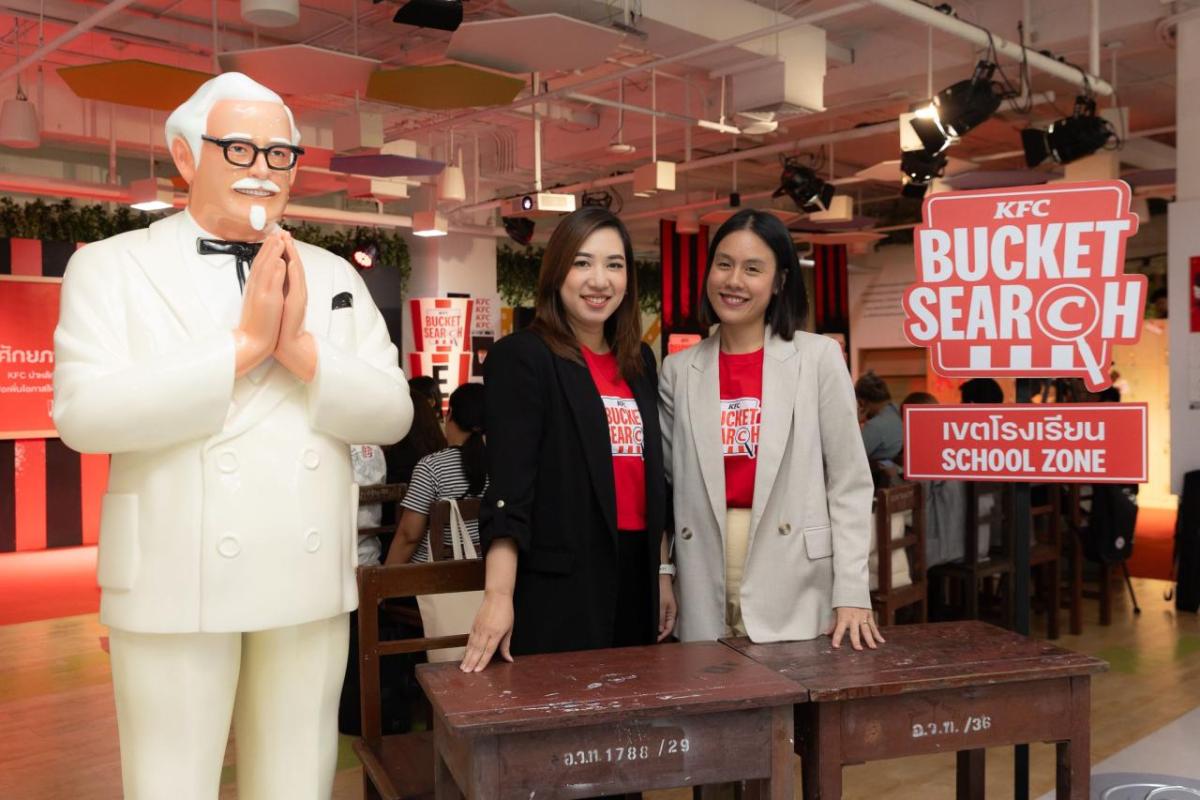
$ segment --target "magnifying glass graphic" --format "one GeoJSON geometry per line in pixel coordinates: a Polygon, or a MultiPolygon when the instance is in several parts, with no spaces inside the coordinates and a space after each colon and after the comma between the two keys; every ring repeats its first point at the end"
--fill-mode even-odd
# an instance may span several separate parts
{"type": "Polygon", "coordinates": [[[1100,322],[1100,305],[1094,294],[1088,288],[1075,284],[1062,284],[1052,288],[1041,296],[1035,311],[1036,322],[1042,333],[1054,340],[1075,345],[1088,375],[1089,388],[1102,386],[1105,382],[1105,377],[1097,355],[1086,338],[1100,322]]]}

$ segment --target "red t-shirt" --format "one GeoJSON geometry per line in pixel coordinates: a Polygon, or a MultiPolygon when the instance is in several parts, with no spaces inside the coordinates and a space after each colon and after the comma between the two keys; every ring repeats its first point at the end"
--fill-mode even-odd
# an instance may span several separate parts
{"type": "Polygon", "coordinates": [[[719,374],[721,409],[721,431],[726,483],[726,502],[728,508],[752,508],[761,421],[763,352],[761,348],[753,352],[744,354],[719,353],[719,374]]]}
{"type": "Polygon", "coordinates": [[[646,528],[646,499],[643,449],[644,441],[643,424],[639,409],[629,386],[621,375],[615,353],[596,354],[581,346],[582,353],[603,402],[608,420],[617,508],[617,526],[619,530],[639,531],[646,528]]]}

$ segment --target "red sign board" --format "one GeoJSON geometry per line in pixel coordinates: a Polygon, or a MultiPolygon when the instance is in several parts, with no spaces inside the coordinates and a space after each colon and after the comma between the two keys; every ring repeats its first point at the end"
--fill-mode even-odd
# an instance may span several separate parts
{"type": "Polygon", "coordinates": [[[924,200],[922,224],[916,229],[915,248],[918,281],[904,293],[905,335],[912,344],[930,349],[933,371],[947,377],[1080,377],[1093,392],[1108,387],[1112,345],[1135,343],[1141,332],[1147,282],[1146,276],[1123,274],[1126,239],[1137,231],[1138,218],[1129,212],[1130,189],[1122,180],[933,194],[924,200]]]}
{"type": "Polygon", "coordinates": [[[986,481],[1021,481],[1071,483],[1138,483],[1147,481],[1147,407],[1146,403],[1104,404],[1035,404],[907,405],[904,410],[905,477],[910,480],[951,479],[986,481]]]}
{"type": "Polygon", "coordinates": [[[53,333],[58,321],[61,280],[36,277],[4,276],[0,281],[0,439],[57,437],[51,417],[53,390],[52,383],[54,364],[53,333]]]}

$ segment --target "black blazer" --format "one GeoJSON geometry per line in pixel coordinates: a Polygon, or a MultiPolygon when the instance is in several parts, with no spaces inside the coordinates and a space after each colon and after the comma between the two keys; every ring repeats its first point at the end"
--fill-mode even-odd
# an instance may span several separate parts
{"type": "MultiPolygon", "coordinates": [[[[512,537],[520,548],[514,600],[515,621],[511,649],[514,655],[612,647],[618,581],[616,505],[609,430],[603,403],[586,366],[554,355],[537,334],[522,330],[495,342],[485,362],[487,449],[490,481],[481,512],[480,534],[484,551],[498,538],[512,537]]],[[[643,421],[647,532],[645,554],[638,566],[651,586],[652,607],[645,608],[646,641],[653,641],[657,625],[659,546],[663,529],[666,489],[657,406],[657,374],[652,352],[643,344],[644,373],[631,387],[643,421]]]]}

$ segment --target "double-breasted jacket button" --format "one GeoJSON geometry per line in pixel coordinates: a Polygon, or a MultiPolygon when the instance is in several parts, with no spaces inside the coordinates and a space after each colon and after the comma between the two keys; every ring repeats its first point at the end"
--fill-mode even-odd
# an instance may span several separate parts
{"type": "Polygon", "coordinates": [[[681,537],[686,540],[690,540],[693,535],[692,531],[688,527],[683,527],[680,533],[681,537]]]}
{"type": "Polygon", "coordinates": [[[778,530],[781,535],[786,535],[790,534],[791,530],[790,523],[784,523],[779,526],[778,530]]]}
{"type": "Polygon", "coordinates": [[[319,454],[314,450],[309,449],[304,452],[302,459],[302,463],[307,469],[314,470],[319,466],[320,460],[319,454]]]}
{"type": "Polygon", "coordinates": [[[236,454],[230,450],[219,454],[217,458],[217,465],[219,470],[224,473],[232,473],[237,470],[239,463],[236,454]]]}
{"type": "Polygon", "coordinates": [[[216,550],[222,557],[229,558],[235,558],[240,554],[241,550],[240,542],[238,538],[231,534],[226,534],[219,539],[216,550]]]}
{"type": "Polygon", "coordinates": [[[318,551],[322,542],[321,537],[318,531],[314,529],[308,531],[305,538],[305,548],[307,552],[314,553],[318,551]]]}
{"type": "Polygon", "coordinates": [[[496,508],[504,508],[505,506],[505,501],[501,499],[496,502],[496,508]]]}

